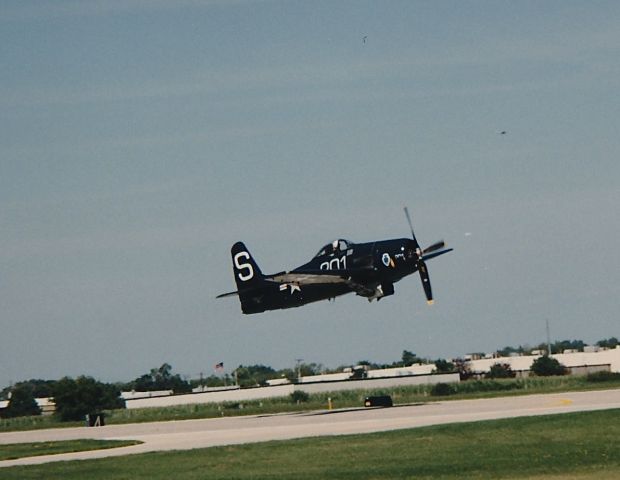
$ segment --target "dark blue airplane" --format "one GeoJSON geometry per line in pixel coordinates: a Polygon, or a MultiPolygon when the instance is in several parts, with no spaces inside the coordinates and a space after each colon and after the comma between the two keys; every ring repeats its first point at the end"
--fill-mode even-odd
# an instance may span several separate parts
{"type": "Polygon", "coordinates": [[[355,243],[342,239],[336,240],[326,245],[307,263],[291,271],[264,275],[244,244],[240,242],[235,243],[231,250],[233,269],[237,290],[220,295],[216,298],[238,295],[241,303],[243,314],[259,313],[264,311],[297,307],[316,301],[333,299],[338,296],[353,292],[372,301],[394,294],[394,283],[418,270],[428,303],[433,304],[431,285],[425,261],[452,251],[446,247],[443,239],[422,250],[416,239],[406,206],[405,212],[411,231],[412,238],[402,238],[363,243],[355,243]]]}

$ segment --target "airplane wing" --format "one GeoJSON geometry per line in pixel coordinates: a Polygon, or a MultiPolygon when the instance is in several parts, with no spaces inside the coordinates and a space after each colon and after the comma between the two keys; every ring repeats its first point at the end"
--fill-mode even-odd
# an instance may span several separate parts
{"type": "Polygon", "coordinates": [[[291,272],[287,272],[273,277],[272,280],[278,283],[293,283],[298,285],[321,284],[333,284],[346,283],[348,282],[347,277],[343,277],[338,275],[327,275],[291,272]]]}
{"type": "MultiPolygon", "coordinates": [[[[353,290],[358,291],[365,289],[364,281],[369,274],[373,272],[372,268],[359,268],[357,269],[312,270],[300,270],[285,272],[285,271],[271,275],[264,276],[263,280],[268,283],[283,284],[281,283],[293,284],[301,286],[306,285],[346,284],[350,285],[353,290]]],[[[436,251],[423,255],[423,260],[428,260],[452,251],[454,249],[446,249],[444,250],[436,251]]],[[[238,295],[238,291],[234,291],[218,295],[216,298],[220,298],[238,295]]]]}
{"type": "MultiPolygon", "coordinates": [[[[293,284],[301,286],[307,285],[348,284],[355,289],[364,287],[358,285],[351,277],[360,277],[360,274],[368,272],[366,269],[342,269],[338,270],[311,270],[284,272],[264,276],[263,279],[266,284],[293,284]]],[[[239,291],[232,291],[217,296],[216,298],[223,298],[238,295],[239,291]]]]}
{"type": "Polygon", "coordinates": [[[271,280],[278,283],[293,283],[299,285],[322,284],[352,284],[356,283],[356,279],[372,271],[372,269],[336,269],[334,270],[299,270],[287,272],[283,272],[267,277],[271,280]]]}

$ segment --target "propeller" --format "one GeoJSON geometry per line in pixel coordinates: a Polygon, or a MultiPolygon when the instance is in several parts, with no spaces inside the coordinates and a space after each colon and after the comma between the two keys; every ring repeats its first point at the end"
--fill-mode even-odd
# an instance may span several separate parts
{"type": "Polygon", "coordinates": [[[419,272],[423,288],[429,305],[433,305],[434,301],[432,295],[430,280],[427,268],[423,258],[424,254],[443,248],[445,244],[443,241],[437,242],[423,251],[420,247],[415,235],[407,206],[404,206],[404,211],[411,230],[412,238],[416,256],[416,266],[419,272]]]}
{"type": "Polygon", "coordinates": [[[422,252],[423,254],[427,254],[441,249],[445,247],[446,246],[445,241],[441,240],[437,242],[424,249],[422,252]]]}

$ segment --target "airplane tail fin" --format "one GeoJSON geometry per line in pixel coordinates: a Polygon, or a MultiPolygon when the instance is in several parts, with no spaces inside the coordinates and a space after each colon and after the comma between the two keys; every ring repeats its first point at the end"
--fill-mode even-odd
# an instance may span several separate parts
{"type": "Polygon", "coordinates": [[[270,285],[246,247],[242,242],[237,242],[232,246],[231,251],[233,266],[233,271],[237,288],[237,292],[231,292],[231,294],[238,294],[241,305],[241,309],[244,314],[259,313],[266,310],[265,297],[270,285]]]}
{"type": "Polygon", "coordinates": [[[263,282],[264,276],[261,271],[256,262],[249,252],[246,246],[241,242],[236,242],[231,249],[231,253],[233,264],[233,270],[237,287],[239,292],[260,286],[263,282]]]}
{"type": "Polygon", "coordinates": [[[246,314],[259,313],[269,309],[273,309],[273,302],[269,299],[275,288],[277,292],[277,284],[272,281],[262,273],[256,262],[251,255],[245,245],[241,242],[237,242],[232,246],[231,251],[233,266],[233,271],[237,287],[236,291],[220,294],[215,298],[220,298],[238,295],[241,305],[242,312],[246,314]]]}

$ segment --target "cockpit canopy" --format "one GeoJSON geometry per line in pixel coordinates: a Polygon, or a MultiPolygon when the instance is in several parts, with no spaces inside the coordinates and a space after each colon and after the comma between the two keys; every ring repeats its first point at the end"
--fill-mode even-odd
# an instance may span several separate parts
{"type": "Polygon", "coordinates": [[[354,243],[344,239],[337,239],[324,246],[315,256],[315,258],[324,256],[329,255],[345,252],[354,245],[354,243]]]}

